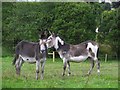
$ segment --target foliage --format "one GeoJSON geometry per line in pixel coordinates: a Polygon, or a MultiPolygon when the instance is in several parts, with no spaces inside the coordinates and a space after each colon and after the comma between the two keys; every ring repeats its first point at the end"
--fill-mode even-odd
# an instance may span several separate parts
{"type": "MultiPolygon", "coordinates": [[[[15,45],[20,41],[24,39],[31,41],[38,41],[39,37],[38,36],[38,31],[41,30],[50,30],[59,34],[67,43],[76,44],[77,44],[83,41],[91,39],[91,40],[95,40],[96,35],[95,31],[96,27],[99,27],[99,31],[97,41],[101,44],[107,45],[109,44],[113,53],[119,54],[118,46],[119,46],[118,42],[119,42],[118,38],[119,34],[117,24],[119,23],[119,19],[118,19],[120,14],[118,14],[120,8],[115,8],[117,9],[113,10],[108,9],[109,5],[105,4],[94,3],[78,2],[60,2],[62,3],[56,2],[37,2],[39,3],[31,2],[27,3],[27,2],[16,3],[12,2],[10,3],[4,2],[2,7],[3,19],[2,17],[3,25],[3,36],[2,34],[3,41],[3,45],[8,48],[8,50],[14,51],[15,45]]],[[[101,52],[104,53],[106,52],[101,52]]]]}
{"type": "Polygon", "coordinates": [[[55,21],[54,21],[52,26],[51,29],[56,32],[63,36],[64,38],[64,39],[70,43],[76,44],[82,41],[86,40],[90,39],[88,38],[94,39],[95,35],[94,31],[96,27],[95,22],[95,14],[93,13],[93,9],[92,5],[84,3],[61,3],[57,5],[55,9],[55,21]],[[93,35],[88,35],[92,33],[93,33],[93,35]],[[68,39],[72,38],[71,39],[71,40],[68,39]],[[65,34],[67,33],[68,35],[65,34]]]}
{"type": "Polygon", "coordinates": [[[100,41],[103,45],[104,44],[111,46],[112,50],[112,51],[116,51],[111,54],[119,55],[118,54],[120,51],[118,46],[120,45],[119,42],[119,38],[118,38],[120,34],[120,31],[118,29],[118,25],[119,21],[118,17],[119,17],[118,11],[120,8],[119,8],[115,10],[105,11],[102,13],[102,17],[103,21],[100,28],[100,34],[98,35],[102,35],[98,37],[102,39],[99,39],[99,43],[100,41]]]}

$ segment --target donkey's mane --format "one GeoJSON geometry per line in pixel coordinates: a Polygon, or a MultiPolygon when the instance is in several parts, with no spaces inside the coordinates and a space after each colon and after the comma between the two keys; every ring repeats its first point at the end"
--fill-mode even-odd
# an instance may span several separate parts
{"type": "Polygon", "coordinates": [[[58,47],[60,47],[56,50],[68,51],[70,48],[70,44],[64,42],[63,46],[58,40],[58,47]]]}

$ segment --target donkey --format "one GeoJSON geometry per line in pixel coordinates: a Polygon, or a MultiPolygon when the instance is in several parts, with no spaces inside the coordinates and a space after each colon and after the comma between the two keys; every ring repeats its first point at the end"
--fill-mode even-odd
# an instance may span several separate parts
{"type": "Polygon", "coordinates": [[[89,40],[76,45],[73,45],[65,43],[59,36],[57,36],[53,33],[48,37],[47,42],[46,44],[48,48],[54,47],[58,53],[60,57],[63,61],[64,66],[63,67],[63,74],[62,74],[64,77],[65,73],[66,67],[68,67],[68,77],[71,74],[70,69],[70,62],[79,62],[84,61],[88,58],[89,58],[91,62],[91,66],[89,71],[88,71],[87,75],[90,75],[92,70],[94,66],[94,61],[96,61],[97,67],[97,71],[99,74],[100,70],[100,62],[99,62],[97,57],[98,55],[98,48],[99,48],[98,44],[94,41],[89,40]]]}
{"type": "Polygon", "coordinates": [[[44,72],[44,68],[46,60],[47,51],[46,42],[45,35],[41,34],[42,39],[39,39],[39,42],[29,42],[24,40],[18,43],[16,47],[15,53],[15,57],[13,61],[13,65],[15,65],[16,70],[16,74],[19,75],[20,75],[21,67],[24,62],[27,62],[33,64],[31,63],[36,63],[36,79],[38,79],[39,70],[40,62],[41,64],[41,69],[42,67],[41,72],[41,79],[43,79],[44,75],[43,76],[44,72]]]}

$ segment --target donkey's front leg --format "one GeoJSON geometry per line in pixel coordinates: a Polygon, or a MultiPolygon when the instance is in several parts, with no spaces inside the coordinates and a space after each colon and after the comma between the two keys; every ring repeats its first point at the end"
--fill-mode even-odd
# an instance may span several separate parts
{"type": "Polygon", "coordinates": [[[45,57],[41,63],[41,79],[45,78],[44,77],[44,70],[46,59],[45,57]]]}
{"type": "Polygon", "coordinates": [[[70,63],[71,62],[67,61],[67,65],[68,71],[68,76],[71,74],[70,69],[70,63]]]}
{"type": "Polygon", "coordinates": [[[36,79],[38,80],[39,69],[40,61],[41,60],[36,60],[36,79]]]}
{"type": "Polygon", "coordinates": [[[65,74],[67,63],[67,61],[64,57],[63,62],[63,66],[64,64],[63,69],[63,75],[62,73],[63,77],[65,74]]]}

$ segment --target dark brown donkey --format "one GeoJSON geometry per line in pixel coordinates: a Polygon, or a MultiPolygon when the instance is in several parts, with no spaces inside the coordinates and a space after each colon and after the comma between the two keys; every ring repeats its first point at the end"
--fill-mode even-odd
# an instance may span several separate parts
{"type": "Polygon", "coordinates": [[[15,65],[16,70],[16,74],[20,75],[20,73],[21,67],[24,62],[32,63],[36,63],[36,79],[38,79],[39,70],[40,64],[41,62],[41,69],[42,67],[41,72],[41,79],[43,79],[44,69],[46,58],[47,51],[46,42],[46,37],[47,39],[46,34],[45,36],[43,32],[41,35],[41,39],[39,39],[39,42],[32,42],[24,41],[24,40],[18,43],[16,47],[15,53],[15,57],[13,61],[13,65],[15,65]]]}

